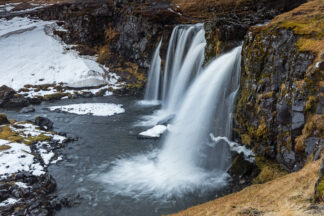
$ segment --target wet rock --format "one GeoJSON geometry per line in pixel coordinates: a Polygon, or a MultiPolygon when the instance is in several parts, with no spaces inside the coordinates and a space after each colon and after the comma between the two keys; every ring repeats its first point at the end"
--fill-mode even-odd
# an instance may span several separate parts
{"type": "Polygon", "coordinates": [[[314,191],[314,198],[313,198],[315,202],[323,202],[324,200],[324,159],[323,157],[322,162],[319,172],[319,177],[315,185],[314,191]]]}
{"type": "Polygon", "coordinates": [[[324,70],[324,61],[320,61],[319,63],[318,61],[318,66],[319,70],[324,70]]]}
{"type": "Polygon", "coordinates": [[[299,167],[295,167],[296,157],[295,152],[286,148],[287,147],[282,147],[280,154],[277,154],[277,158],[276,158],[279,163],[287,170],[292,170],[297,169],[298,171],[299,167]]]}
{"type": "Polygon", "coordinates": [[[322,154],[324,151],[324,139],[322,139],[324,138],[320,139],[319,144],[317,148],[314,153],[314,157],[313,159],[314,161],[320,159],[322,155],[322,154]]]}
{"type": "Polygon", "coordinates": [[[43,99],[39,97],[35,97],[33,98],[29,98],[29,100],[30,104],[37,105],[41,104],[42,100],[43,99]]]}
{"type": "Polygon", "coordinates": [[[175,118],[175,114],[171,114],[173,115],[170,115],[165,118],[157,123],[157,125],[165,125],[166,126],[171,123],[174,118],[175,118]]]}
{"type": "Polygon", "coordinates": [[[60,203],[62,206],[70,208],[70,207],[74,207],[80,204],[82,199],[80,195],[78,193],[77,195],[73,194],[69,194],[67,195],[66,195],[62,198],[60,199],[60,203]]]}
{"type": "Polygon", "coordinates": [[[24,107],[29,105],[29,100],[24,97],[24,96],[17,94],[16,94],[6,102],[3,107],[7,108],[11,108],[24,107]]]}
{"type": "Polygon", "coordinates": [[[302,129],[305,123],[305,118],[303,113],[301,112],[293,112],[292,121],[292,130],[295,130],[302,129]]]}
{"type": "Polygon", "coordinates": [[[26,107],[22,109],[21,108],[20,113],[26,114],[24,113],[28,113],[35,112],[35,108],[33,107],[26,107]]]}
{"type": "Polygon", "coordinates": [[[324,112],[324,97],[320,96],[319,99],[319,103],[317,105],[316,110],[316,114],[323,114],[324,112]]]}
{"type": "Polygon", "coordinates": [[[41,177],[43,178],[42,180],[42,184],[46,193],[51,193],[55,191],[56,187],[56,182],[55,180],[51,175],[47,174],[41,177]]]}
{"type": "Polygon", "coordinates": [[[41,129],[48,131],[53,129],[53,125],[54,123],[50,120],[47,118],[38,116],[36,117],[35,118],[35,124],[41,127],[41,129]]]}
{"type": "Polygon", "coordinates": [[[232,178],[241,179],[245,177],[251,177],[251,173],[256,171],[254,170],[257,169],[255,163],[251,163],[251,162],[246,160],[243,153],[242,153],[236,156],[233,161],[231,167],[228,172],[231,176],[232,178]]]}
{"type": "Polygon", "coordinates": [[[0,125],[5,124],[9,124],[10,122],[8,120],[6,115],[2,113],[0,113],[0,125]]]}
{"type": "Polygon", "coordinates": [[[314,153],[315,150],[318,145],[319,147],[319,144],[320,138],[314,137],[309,137],[311,138],[307,138],[305,142],[306,149],[305,150],[305,151],[307,155],[308,156],[314,153]]]}
{"type": "Polygon", "coordinates": [[[90,98],[94,96],[94,94],[90,92],[83,92],[82,95],[84,98],[90,98]]]}
{"type": "Polygon", "coordinates": [[[283,102],[278,104],[277,107],[277,118],[278,122],[280,122],[282,124],[286,124],[290,122],[291,117],[289,109],[289,107],[285,101],[283,102]]]}
{"type": "Polygon", "coordinates": [[[0,87],[0,107],[4,106],[16,93],[13,89],[8,87],[4,85],[0,87]]]}

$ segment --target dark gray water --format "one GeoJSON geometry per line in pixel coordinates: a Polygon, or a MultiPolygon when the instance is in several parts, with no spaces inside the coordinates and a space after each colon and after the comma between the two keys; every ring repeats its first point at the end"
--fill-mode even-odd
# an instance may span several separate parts
{"type": "Polygon", "coordinates": [[[105,190],[105,185],[94,181],[93,174],[98,173],[103,173],[108,171],[112,162],[117,158],[130,156],[151,151],[161,147],[161,140],[141,140],[137,139],[137,134],[148,128],[142,127],[135,127],[134,124],[139,121],[142,116],[152,113],[154,109],[137,105],[137,98],[129,97],[117,97],[112,96],[106,97],[85,99],[65,100],[58,101],[50,104],[46,103],[35,107],[37,112],[30,114],[20,114],[16,111],[0,110],[0,112],[4,112],[11,118],[19,120],[33,119],[37,115],[45,116],[52,120],[56,131],[66,132],[70,136],[75,136],[80,137],[78,141],[71,143],[63,150],[64,160],[54,165],[50,166],[49,171],[53,175],[57,182],[57,192],[59,196],[63,196],[67,194],[79,194],[83,198],[81,205],[71,208],[66,208],[56,213],[59,216],[97,216],[150,215],[157,215],[173,213],[193,205],[199,204],[215,198],[216,191],[211,192],[201,197],[194,194],[187,194],[183,197],[171,198],[167,200],[154,200],[149,197],[134,198],[130,197],[125,197],[110,193],[105,190]],[[122,104],[126,111],[125,113],[107,117],[84,116],[65,113],[48,112],[45,108],[49,106],[80,103],[92,103],[111,103],[122,104]]]}

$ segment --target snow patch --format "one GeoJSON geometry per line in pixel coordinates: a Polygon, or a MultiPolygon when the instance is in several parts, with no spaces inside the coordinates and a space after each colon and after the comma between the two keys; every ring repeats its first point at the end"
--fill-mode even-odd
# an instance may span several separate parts
{"type": "Polygon", "coordinates": [[[24,144],[16,143],[9,143],[11,144],[7,144],[12,148],[0,152],[0,176],[4,176],[4,175],[16,173],[20,171],[30,171],[35,175],[39,175],[44,174],[43,167],[39,164],[38,163],[34,164],[34,157],[31,153],[30,147],[24,144]]]}
{"type": "Polygon", "coordinates": [[[18,202],[19,200],[13,198],[9,198],[0,203],[0,207],[3,207],[8,205],[12,205],[18,202]]]}
{"type": "Polygon", "coordinates": [[[15,186],[16,185],[21,188],[27,188],[29,187],[25,184],[27,183],[19,182],[15,182],[15,186]]]}
{"type": "Polygon", "coordinates": [[[167,126],[163,125],[156,125],[156,126],[150,129],[140,133],[139,135],[145,137],[159,138],[161,135],[167,131],[167,126]]]}
{"type": "Polygon", "coordinates": [[[60,106],[54,106],[47,108],[51,111],[61,111],[75,114],[80,115],[84,115],[105,116],[111,116],[117,114],[124,113],[125,111],[121,104],[103,103],[86,103],[84,104],[75,104],[60,106]]]}

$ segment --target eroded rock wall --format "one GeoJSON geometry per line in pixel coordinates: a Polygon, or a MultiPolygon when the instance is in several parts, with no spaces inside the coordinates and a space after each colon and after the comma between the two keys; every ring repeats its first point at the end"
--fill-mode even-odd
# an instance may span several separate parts
{"type": "MultiPolygon", "coordinates": [[[[235,117],[235,131],[243,144],[251,147],[257,155],[277,162],[288,171],[299,170],[310,156],[318,160],[324,144],[323,87],[323,56],[320,57],[319,49],[315,49],[315,44],[322,44],[321,39],[322,31],[316,29],[323,19],[314,12],[313,17],[318,20],[308,24],[309,28],[313,24],[314,30],[300,28],[301,23],[305,21],[300,18],[297,23],[289,22],[277,22],[264,26],[251,28],[245,37],[242,56],[241,92],[238,98],[235,117]],[[302,46],[313,43],[306,50],[302,46]]],[[[308,12],[313,13],[310,9],[316,8],[309,4],[308,12]]],[[[320,8],[318,14],[322,13],[320,8]]]]}

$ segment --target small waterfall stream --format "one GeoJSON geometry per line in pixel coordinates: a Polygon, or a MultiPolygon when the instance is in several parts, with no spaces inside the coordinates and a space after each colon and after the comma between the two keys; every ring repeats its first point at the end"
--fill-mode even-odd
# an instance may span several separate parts
{"type": "Polygon", "coordinates": [[[148,80],[146,88],[144,100],[147,101],[152,102],[153,104],[158,102],[159,98],[160,79],[161,73],[161,65],[160,48],[162,43],[162,39],[161,39],[154,53],[149,72],[148,80]]]}
{"type": "Polygon", "coordinates": [[[206,44],[204,27],[203,24],[198,24],[194,25],[184,25],[176,26],[173,32],[170,40],[167,54],[163,80],[162,93],[162,108],[170,113],[174,112],[181,102],[184,94],[191,83],[199,73],[204,60],[204,51],[206,44]]]}
{"type": "Polygon", "coordinates": [[[161,72],[161,60],[159,54],[161,43],[161,41],[154,52],[152,63],[149,72],[149,76],[147,86],[146,85],[145,98],[146,104],[156,104],[156,101],[161,100],[162,102],[162,109],[170,115],[174,113],[181,103],[184,94],[191,83],[200,72],[204,59],[204,50],[206,45],[205,32],[202,24],[197,24],[193,25],[180,25],[175,27],[172,33],[168,47],[165,68],[162,75],[161,72]]]}
{"type": "Polygon", "coordinates": [[[163,147],[152,152],[115,160],[109,172],[100,176],[99,181],[107,184],[111,193],[132,197],[147,196],[158,198],[166,197],[181,196],[185,193],[210,190],[220,188],[224,186],[228,177],[227,170],[231,164],[230,148],[224,137],[231,137],[231,115],[235,98],[239,87],[241,47],[236,48],[230,52],[217,58],[204,68],[202,68],[204,57],[205,42],[203,24],[176,26],[171,37],[168,50],[166,65],[163,78],[162,93],[162,108],[170,113],[176,113],[176,117],[172,122],[168,133],[163,142],[163,147]]]}

